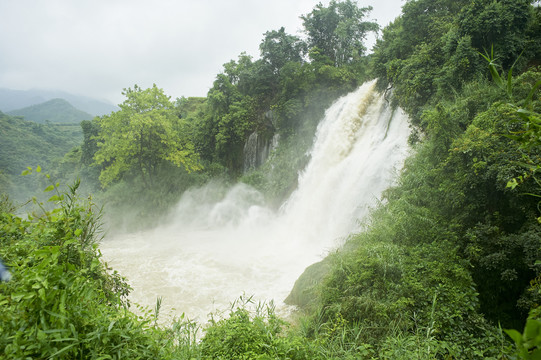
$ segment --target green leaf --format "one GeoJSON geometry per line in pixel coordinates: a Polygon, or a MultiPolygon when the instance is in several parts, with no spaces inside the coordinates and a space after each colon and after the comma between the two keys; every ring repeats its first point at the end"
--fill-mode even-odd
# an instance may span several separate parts
{"type": "Polygon", "coordinates": [[[54,195],[47,200],[50,202],[60,201],[61,199],[61,197],[57,195],[54,195]]]}
{"type": "Polygon", "coordinates": [[[46,188],[45,188],[44,192],[50,192],[50,191],[54,190],[55,186],[54,185],[50,185],[46,188]]]}
{"type": "MultiPolygon", "coordinates": [[[[46,309],[44,311],[50,315],[64,320],[68,320],[68,318],[66,316],[50,311],[46,309]]],[[[59,332],[64,332],[68,330],[66,329],[56,329],[58,330],[53,330],[59,332]]],[[[50,332],[54,331],[52,330],[48,331],[50,332]]]]}
{"type": "Polygon", "coordinates": [[[11,294],[11,297],[13,301],[18,302],[22,300],[23,299],[30,299],[34,297],[35,297],[35,295],[32,291],[32,293],[24,292],[26,293],[19,293],[11,294]]]}
{"type": "MultiPolygon", "coordinates": [[[[525,335],[527,339],[531,339],[538,340],[541,334],[541,321],[533,319],[528,319],[525,328],[525,335]]],[[[537,343],[534,345],[538,345],[537,343]]]]}
{"type": "Polygon", "coordinates": [[[507,182],[506,188],[511,188],[513,191],[519,184],[516,178],[515,178],[511,179],[511,180],[507,182]]]}
{"type": "Polygon", "coordinates": [[[115,325],[116,321],[117,320],[113,320],[113,322],[112,320],[108,327],[108,332],[110,332],[114,325],[115,325]]]}
{"type": "Polygon", "coordinates": [[[38,293],[41,300],[46,301],[46,293],[44,288],[39,288],[38,293]]]}
{"type": "Polygon", "coordinates": [[[494,63],[490,63],[492,64],[489,64],[489,69],[494,82],[501,88],[504,89],[504,83],[500,75],[497,70],[496,66],[494,63]]]}
{"type": "Polygon", "coordinates": [[[513,67],[509,70],[508,74],[507,85],[506,90],[508,95],[511,96],[512,94],[512,75],[513,67]]]}
{"type": "Polygon", "coordinates": [[[526,106],[531,108],[532,99],[535,92],[541,85],[541,80],[535,84],[529,93],[526,100],[525,105],[526,106]]]}
{"type": "Polygon", "coordinates": [[[541,349],[534,349],[530,354],[530,358],[533,360],[541,360],[541,349]]]}
{"type": "Polygon", "coordinates": [[[63,348],[50,356],[51,359],[57,357],[55,356],[59,355],[64,352],[70,349],[76,345],[78,344],[76,343],[69,345],[63,348]]]}
{"type": "Polygon", "coordinates": [[[518,345],[522,344],[522,334],[520,334],[517,330],[513,329],[504,329],[504,330],[513,341],[518,345]]]}

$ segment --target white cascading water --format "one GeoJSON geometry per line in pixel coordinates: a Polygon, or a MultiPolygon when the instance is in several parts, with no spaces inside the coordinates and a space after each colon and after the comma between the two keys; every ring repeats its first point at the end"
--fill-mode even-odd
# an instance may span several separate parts
{"type": "Polygon", "coordinates": [[[105,239],[100,246],[105,258],[112,267],[128,278],[133,290],[131,297],[132,301],[152,308],[158,296],[163,298],[163,305],[170,315],[177,316],[184,312],[189,318],[204,322],[211,311],[226,310],[233,301],[245,294],[263,302],[273,300],[279,309],[286,309],[283,301],[304,269],[311,264],[320,260],[330,251],[340,245],[346,235],[359,230],[359,221],[396,177],[408,152],[409,128],[407,118],[400,109],[392,111],[381,94],[375,92],[375,82],[369,82],[335,102],[327,111],[317,130],[309,164],[300,176],[298,188],[277,214],[265,206],[262,195],[247,185],[239,184],[230,189],[214,184],[188,191],[184,194],[171,218],[170,225],[148,231],[105,239]]]}

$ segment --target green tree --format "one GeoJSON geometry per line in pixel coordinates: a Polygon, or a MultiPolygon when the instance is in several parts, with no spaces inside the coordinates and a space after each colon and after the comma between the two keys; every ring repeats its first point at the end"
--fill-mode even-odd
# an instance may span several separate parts
{"type": "Polygon", "coordinates": [[[485,65],[479,53],[484,53],[493,47],[498,55],[498,61],[506,71],[512,66],[522,52],[523,54],[517,67],[518,71],[526,64],[537,64],[540,56],[539,10],[533,7],[528,0],[479,0],[473,1],[455,0],[417,0],[408,2],[404,5],[402,15],[383,31],[383,39],[377,43],[374,53],[374,68],[381,89],[393,87],[396,100],[412,117],[412,123],[426,129],[420,122],[425,105],[437,103],[438,99],[453,96],[467,83],[486,76],[485,65]]]}
{"type": "MultiPolygon", "coordinates": [[[[437,94],[438,86],[449,87],[446,81],[443,85],[439,79],[442,72],[446,80],[450,77],[462,74],[469,69],[467,60],[470,53],[467,41],[463,40],[458,44],[459,34],[449,39],[449,33],[454,34],[458,31],[454,26],[458,12],[467,2],[463,0],[418,0],[408,2],[404,5],[402,15],[384,30],[382,40],[378,41],[374,50],[374,61],[375,75],[379,80],[379,84],[382,89],[394,88],[395,101],[411,115],[413,124],[419,125],[422,108],[433,96],[437,94]],[[462,54],[459,59],[452,57],[459,45],[462,54]],[[447,68],[446,62],[451,64],[451,68],[447,68]]],[[[460,77],[459,84],[465,79],[460,77]]]]}
{"type": "Polygon", "coordinates": [[[288,62],[302,62],[302,58],[306,50],[306,45],[298,37],[285,33],[284,26],[277,31],[270,31],[265,33],[264,38],[260,45],[261,56],[264,62],[270,65],[274,74],[279,74],[281,68],[285,66],[288,62]]]}
{"type": "Polygon", "coordinates": [[[340,1],[332,0],[326,8],[320,3],[314,8],[311,13],[301,16],[308,38],[308,43],[310,48],[318,47],[322,53],[330,58],[336,66],[341,66],[357,60],[363,55],[366,49],[363,43],[368,33],[372,31],[377,31],[379,27],[376,22],[363,21],[366,16],[372,10],[372,6],[359,8],[355,2],[350,0],[340,1]]]}
{"type": "Polygon", "coordinates": [[[257,122],[274,90],[276,81],[269,80],[270,77],[262,72],[262,67],[272,75],[268,66],[262,66],[261,60],[255,63],[244,53],[239,56],[238,61],[232,60],[224,65],[224,71],[217,75],[212,88],[208,92],[207,100],[206,115],[201,124],[202,131],[198,137],[200,143],[205,143],[204,147],[209,150],[205,155],[208,160],[217,161],[234,172],[239,172],[242,167],[244,141],[257,126],[257,122]]]}
{"type": "Polygon", "coordinates": [[[96,119],[91,121],[89,120],[84,120],[80,123],[83,133],[83,143],[81,147],[82,150],[81,161],[83,165],[88,165],[92,164],[94,160],[94,156],[98,149],[97,144],[97,137],[99,134],[99,130],[100,130],[98,121],[96,119]]]}
{"type": "Polygon", "coordinates": [[[133,170],[140,176],[146,187],[152,186],[154,177],[161,166],[167,161],[179,167],[183,166],[189,171],[200,170],[199,157],[185,131],[187,124],[176,116],[174,106],[164,92],[155,85],[145,90],[136,85],[132,88],[124,89],[125,100],[120,106],[121,110],[97,119],[100,129],[97,145],[98,149],[94,157],[96,164],[105,165],[100,175],[100,181],[104,187],[128,172],[133,170]]]}
{"type": "Polygon", "coordinates": [[[471,38],[472,45],[480,51],[494,47],[495,52],[498,54],[504,68],[509,69],[522,52],[525,50],[531,41],[525,34],[528,26],[532,18],[532,12],[531,0],[501,0],[497,1],[489,0],[476,0],[468,3],[468,5],[463,7],[459,15],[460,32],[462,36],[469,35],[471,38]]]}

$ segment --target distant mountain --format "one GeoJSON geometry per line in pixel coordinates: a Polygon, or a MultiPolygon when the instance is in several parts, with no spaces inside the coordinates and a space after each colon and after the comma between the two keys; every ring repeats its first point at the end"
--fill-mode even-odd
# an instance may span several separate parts
{"type": "Polygon", "coordinates": [[[55,98],[61,98],[66,100],[76,108],[86,112],[94,116],[108,114],[113,111],[117,111],[118,107],[109,102],[88,97],[71,94],[63,91],[34,89],[30,90],[16,90],[4,88],[0,88],[0,111],[6,113],[10,111],[27,107],[33,105],[39,104],[55,98]]]}
{"type": "Polygon", "coordinates": [[[24,108],[10,111],[6,113],[13,116],[23,116],[27,120],[39,123],[44,123],[47,121],[54,124],[70,124],[79,123],[84,120],[91,120],[94,116],[86,112],[77,109],[66,100],[57,98],[36,105],[32,105],[24,108]]]}

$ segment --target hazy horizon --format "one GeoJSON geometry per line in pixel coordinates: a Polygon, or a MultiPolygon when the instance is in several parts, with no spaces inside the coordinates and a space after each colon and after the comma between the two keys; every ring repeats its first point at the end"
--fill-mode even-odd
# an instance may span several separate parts
{"type": "MultiPolygon", "coordinates": [[[[136,85],[149,88],[154,83],[174,99],[179,97],[206,96],[217,74],[221,72],[224,64],[245,52],[256,60],[259,56],[259,45],[265,32],[285,27],[287,33],[301,36],[302,21],[299,17],[310,12],[320,1],[316,0],[280,0],[269,2],[246,0],[221,1],[207,0],[197,2],[164,0],[151,2],[143,0],[132,1],[122,0],[110,1],[25,0],[14,2],[0,2],[0,31],[11,36],[0,37],[0,88],[19,90],[39,89],[56,90],[107,101],[115,105],[123,101],[122,89],[136,85]]],[[[358,1],[359,6],[374,6],[367,20],[374,20],[384,27],[401,13],[402,0],[358,1]]],[[[330,1],[321,1],[326,6],[330,1]]]]}

